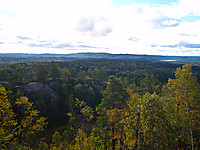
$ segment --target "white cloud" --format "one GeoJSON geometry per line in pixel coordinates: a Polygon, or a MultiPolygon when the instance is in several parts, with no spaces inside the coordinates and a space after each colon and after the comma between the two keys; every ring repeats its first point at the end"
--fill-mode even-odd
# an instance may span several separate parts
{"type": "Polygon", "coordinates": [[[180,11],[184,12],[188,14],[200,15],[199,2],[199,0],[179,0],[179,5],[178,6],[180,10],[180,11]]]}
{"type": "MultiPolygon", "coordinates": [[[[0,46],[0,52],[11,52],[56,53],[67,53],[78,52],[80,48],[77,43],[81,42],[85,44],[84,51],[90,51],[100,52],[104,51],[114,53],[163,54],[175,55],[180,54],[184,55],[189,53],[183,53],[185,49],[179,48],[178,50],[172,47],[162,47],[162,45],[177,45],[181,41],[185,41],[192,44],[200,44],[200,32],[198,29],[200,25],[200,21],[192,22],[182,22],[180,18],[189,15],[199,15],[200,11],[197,0],[179,0],[178,4],[168,5],[162,5],[158,7],[151,7],[146,4],[134,4],[118,7],[114,7],[110,0],[41,0],[0,0],[1,3],[0,8],[0,42],[4,42],[0,46]],[[51,46],[39,45],[42,47],[37,47],[39,40],[49,41],[50,44],[57,45],[64,43],[69,43],[74,46],[73,48],[78,50],[70,50],[64,46],[55,48],[51,46]],[[27,37],[31,40],[20,39],[16,36],[27,37]],[[35,45],[35,47],[30,47],[30,44],[35,45]]],[[[193,51],[192,49],[187,49],[191,51],[191,54],[200,55],[197,51],[193,51]]]]}
{"type": "Polygon", "coordinates": [[[177,25],[179,22],[177,20],[173,19],[167,19],[165,20],[160,23],[166,26],[170,26],[177,25]]]}
{"type": "Polygon", "coordinates": [[[94,18],[92,17],[89,18],[88,16],[88,18],[84,17],[82,17],[79,21],[77,25],[76,29],[82,32],[86,32],[94,30],[95,22],[94,18]]]}

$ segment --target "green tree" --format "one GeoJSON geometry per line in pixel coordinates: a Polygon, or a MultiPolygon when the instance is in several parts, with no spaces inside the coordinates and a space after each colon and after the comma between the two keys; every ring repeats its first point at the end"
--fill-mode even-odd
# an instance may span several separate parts
{"type": "Polygon", "coordinates": [[[105,72],[99,69],[94,69],[91,74],[92,74],[93,81],[94,80],[105,81],[106,80],[106,76],[105,72]]]}
{"type": "Polygon", "coordinates": [[[99,110],[104,112],[106,114],[107,109],[122,108],[125,106],[128,95],[120,80],[120,79],[113,77],[115,76],[110,76],[109,79],[108,84],[106,88],[102,93],[103,95],[103,99],[102,97],[101,104],[97,107],[97,111],[99,108],[99,110]]]}
{"type": "Polygon", "coordinates": [[[55,81],[59,79],[60,79],[61,75],[60,71],[60,67],[59,69],[57,65],[55,62],[51,62],[50,65],[49,71],[50,69],[49,74],[49,78],[50,76],[51,80],[55,81]]]}
{"type": "Polygon", "coordinates": [[[41,63],[40,63],[38,64],[37,65],[34,71],[35,77],[37,81],[42,82],[42,83],[47,81],[48,77],[47,65],[46,67],[45,64],[41,63]]]}
{"type": "Polygon", "coordinates": [[[71,74],[67,68],[63,68],[61,69],[60,70],[61,78],[64,83],[69,81],[70,77],[71,79],[71,74]]]}
{"type": "Polygon", "coordinates": [[[159,82],[155,77],[153,74],[145,74],[145,76],[141,81],[140,79],[140,84],[141,92],[145,94],[145,93],[149,93],[153,94],[154,92],[159,93],[160,93],[160,91],[161,87],[159,82]]]}
{"type": "MultiPolygon", "coordinates": [[[[119,113],[121,110],[121,109],[125,107],[127,98],[128,98],[128,95],[121,82],[120,79],[115,78],[114,76],[110,76],[109,79],[108,84],[106,88],[102,93],[103,94],[103,98],[101,102],[96,109],[98,114],[99,114],[98,119],[97,121],[102,129],[107,128],[110,130],[102,130],[105,132],[111,132],[110,136],[109,137],[112,141],[112,149],[114,150],[116,147],[117,140],[116,135],[118,135],[115,130],[119,124],[120,120],[119,113]]],[[[108,133],[107,135],[106,133],[104,138],[107,139],[108,133]]],[[[106,143],[108,142],[107,140],[106,143]]]]}
{"type": "Polygon", "coordinates": [[[49,150],[48,144],[42,141],[40,141],[39,146],[39,150],[49,150]]]}

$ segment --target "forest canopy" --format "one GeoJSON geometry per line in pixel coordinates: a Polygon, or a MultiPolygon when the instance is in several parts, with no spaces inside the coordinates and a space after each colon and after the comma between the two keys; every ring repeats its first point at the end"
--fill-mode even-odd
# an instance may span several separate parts
{"type": "Polygon", "coordinates": [[[142,62],[121,60],[75,60],[77,61],[63,62],[29,63],[12,64],[0,68],[0,109],[1,113],[0,120],[0,141],[1,149],[67,149],[79,149],[83,150],[94,149],[111,149],[115,150],[138,149],[200,149],[200,122],[199,118],[200,112],[200,92],[199,79],[200,67],[196,66],[167,63],[142,62]]]}

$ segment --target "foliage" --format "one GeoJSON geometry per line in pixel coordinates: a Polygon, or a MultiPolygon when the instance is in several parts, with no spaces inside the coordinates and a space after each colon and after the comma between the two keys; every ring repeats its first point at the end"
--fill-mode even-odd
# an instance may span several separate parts
{"type": "Polygon", "coordinates": [[[199,137],[194,135],[195,132],[199,134],[199,128],[195,125],[200,124],[199,118],[200,114],[199,105],[199,93],[198,95],[199,89],[197,79],[193,76],[192,71],[192,67],[189,65],[185,65],[181,68],[177,68],[176,72],[175,73],[175,79],[169,79],[166,89],[166,96],[164,97],[168,97],[167,102],[167,106],[166,110],[168,111],[168,117],[171,118],[170,121],[174,126],[176,130],[176,140],[178,147],[183,147],[185,144],[190,142],[191,144],[192,149],[194,149],[194,143],[198,141],[199,137]]]}
{"type": "Polygon", "coordinates": [[[6,148],[10,146],[13,147],[16,145],[19,147],[24,148],[28,148],[30,145],[32,136],[43,130],[44,130],[44,126],[46,125],[46,121],[45,123],[46,118],[42,117],[39,117],[39,113],[37,110],[33,109],[33,103],[29,102],[27,97],[22,97],[18,98],[13,104],[7,97],[7,92],[4,87],[0,86],[0,110],[1,114],[0,119],[0,127],[1,133],[0,135],[1,149],[6,148]]]}
{"type": "Polygon", "coordinates": [[[200,114],[200,90],[198,81],[200,68],[196,66],[184,65],[181,69],[180,65],[168,63],[157,63],[116,60],[75,60],[77,61],[66,62],[32,63],[11,65],[0,68],[0,84],[2,84],[10,91],[6,91],[4,87],[0,86],[0,108],[1,112],[0,125],[0,139],[1,149],[6,149],[10,148],[17,149],[58,149],[121,149],[119,150],[131,149],[198,149],[200,138],[199,118],[200,114]],[[44,129],[46,117],[49,123],[43,135],[36,134],[44,129]]]}
{"type": "Polygon", "coordinates": [[[40,141],[39,146],[39,150],[49,150],[48,144],[42,141],[40,141]]]}
{"type": "Polygon", "coordinates": [[[11,104],[8,99],[7,96],[7,92],[5,88],[1,86],[0,87],[0,149],[6,148],[7,144],[9,144],[14,137],[16,133],[16,127],[17,123],[14,117],[15,117],[15,113],[13,111],[11,104]]]}

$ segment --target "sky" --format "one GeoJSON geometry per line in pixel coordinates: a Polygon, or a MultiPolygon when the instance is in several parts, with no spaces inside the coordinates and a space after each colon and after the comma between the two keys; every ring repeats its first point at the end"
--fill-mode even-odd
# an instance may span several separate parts
{"type": "Polygon", "coordinates": [[[105,52],[115,54],[136,54],[159,55],[197,56],[200,56],[200,9],[199,0],[0,0],[0,53],[35,53],[39,54],[43,53],[66,54],[72,53],[95,52],[105,52]]]}

